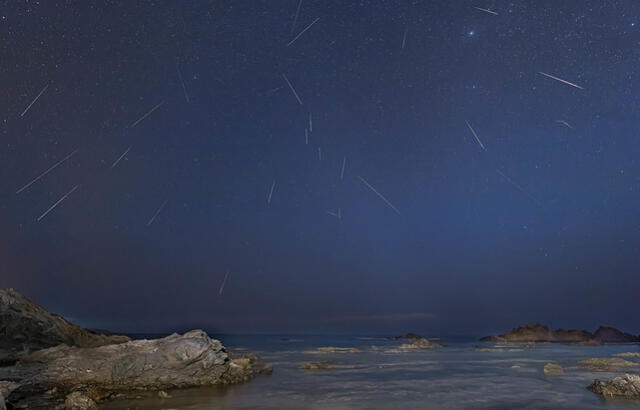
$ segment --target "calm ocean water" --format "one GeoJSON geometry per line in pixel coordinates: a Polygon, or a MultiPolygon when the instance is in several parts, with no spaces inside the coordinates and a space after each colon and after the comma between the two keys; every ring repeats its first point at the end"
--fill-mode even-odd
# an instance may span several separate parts
{"type": "MultiPolygon", "coordinates": [[[[589,347],[544,344],[533,347],[511,346],[507,348],[524,348],[520,351],[486,352],[476,351],[476,346],[493,347],[473,340],[436,340],[446,346],[442,349],[401,353],[385,353],[386,349],[398,346],[402,342],[380,337],[340,336],[225,336],[217,337],[233,351],[245,349],[260,354],[264,360],[275,365],[272,376],[260,376],[246,384],[222,388],[205,388],[171,391],[172,398],[163,400],[152,398],[115,402],[104,405],[106,410],[147,409],[203,410],[208,409],[355,409],[608,409],[627,409],[640,408],[640,402],[605,400],[585,389],[595,378],[610,378],[622,373],[594,372],[577,367],[578,360],[594,357],[609,357],[617,353],[640,350],[638,345],[589,347]],[[304,352],[321,346],[354,347],[361,349],[360,353],[310,354],[304,352]],[[299,369],[300,362],[329,360],[335,363],[335,369],[311,371],[299,369]],[[559,376],[544,375],[543,366],[549,362],[562,364],[566,374],[559,376]]],[[[631,371],[640,372],[640,367],[631,371]]]]}

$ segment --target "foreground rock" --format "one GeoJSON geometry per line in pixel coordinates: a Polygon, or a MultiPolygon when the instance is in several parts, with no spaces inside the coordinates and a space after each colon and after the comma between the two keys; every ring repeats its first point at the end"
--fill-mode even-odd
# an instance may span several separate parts
{"type": "Polygon", "coordinates": [[[123,394],[144,391],[156,391],[244,382],[259,373],[268,373],[271,369],[259,361],[255,354],[232,360],[219,340],[209,338],[204,331],[196,330],[182,335],[174,334],[163,339],[130,341],[126,343],[90,348],[80,348],[63,345],[35,352],[23,358],[11,371],[11,377],[23,378],[22,385],[14,392],[23,397],[36,397],[35,402],[46,401],[50,404],[72,399],[82,403],[82,396],[98,402],[123,394]],[[75,392],[76,396],[66,396],[75,392]]]}
{"type": "Polygon", "coordinates": [[[607,371],[614,370],[620,368],[636,367],[640,366],[640,363],[638,363],[623,359],[619,358],[592,358],[579,361],[578,364],[579,366],[584,367],[592,371],[607,371]]]}
{"type": "Polygon", "coordinates": [[[624,376],[618,377],[608,381],[595,380],[592,384],[587,387],[592,392],[608,397],[622,397],[627,398],[640,399],[640,376],[638,375],[625,374],[624,376]]]}
{"type": "Polygon", "coordinates": [[[105,335],[74,325],[58,315],[52,314],[20,293],[12,289],[0,289],[0,365],[9,365],[14,363],[22,357],[34,351],[63,344],[82,347],[95,347],[126,342],[130,340],[127,336],[105,335]]]}
{"type": "Polygon", "coordinates": [[[610,327],[599,327],[594,334],[583,330],[566,330],[562,329],[552,330],[548,327],[540,324],[535,324],[522,327],[514,328],[511,332],[495,336],[488,336],[479,340],[486,341],[508,343],[557,343],[580,344],[596,345],[606,343],[640,343],[640,337],[629,334],[610,327]]]}

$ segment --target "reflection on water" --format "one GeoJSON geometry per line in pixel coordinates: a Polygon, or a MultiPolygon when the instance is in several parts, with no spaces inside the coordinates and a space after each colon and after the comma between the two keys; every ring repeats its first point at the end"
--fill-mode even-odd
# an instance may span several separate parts
{"type": "Polygon", "coordinates": [[[578,360],[591,357],[607,357],[621,352],[640,351],[639,346],[582,346],[540,345],[516,351],[477,351],[475,341],[439,341],[447,346],[441,349],[399,353],[384,353],[388,349],[403,342],[377,337],[298,336],[286,338],[279,336],[221,336],[224,345],[246,348],[259,354],[274,366],[273,376],[261,376],[246,384],[222,388],[204,388],[170,392],[173,398],[163,400],[151,398],[108,403],[103,407],[108,410],[161,409],[192,410],[199,409],[416,409],[458,409],[462,408],[503,409],[517,408],[534,409],[624,409],[637,408],[639,402],[623,401],[606,401],[584,388],[596,378],[611,378],[621,373],[593,372],[575,366],[578,360]],[[311,371],[299,369],[301,361],[328,360],[336,364],[335,369],[311,371]],[[358,347],[359,353],[304,354],[321,346],[358,347]],[[565,374],[560,376],[544,375],[543,366],[550,361],[564,366],[565,374]]]}

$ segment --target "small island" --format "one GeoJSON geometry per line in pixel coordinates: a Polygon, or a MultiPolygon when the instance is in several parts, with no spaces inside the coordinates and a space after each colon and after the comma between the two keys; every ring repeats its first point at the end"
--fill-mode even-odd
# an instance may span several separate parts
{"type": "Polygon", "coordinates": [[[557,343],[591,345],[614,344],[631,344],[640,343],[640,336],[636,336],[619,330],[612,327],[601,326],[593,333],[583,330],[569,329],[571,330],[560,329],[552,330],[547,326],[539,324],[535,324],[516,328],[507,333],[495,336],[487,336],[480,339],[480,341],[490,342],[511,343],[557,343]]]}

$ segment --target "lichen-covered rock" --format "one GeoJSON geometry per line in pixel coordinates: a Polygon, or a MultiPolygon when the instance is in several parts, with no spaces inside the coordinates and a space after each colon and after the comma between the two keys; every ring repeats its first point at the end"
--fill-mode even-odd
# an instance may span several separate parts
{"type": "Polygon", "coordinates": [[[73,392],[66,397],[64,404],[64,410],[97,410],[98,408],[96,402],[92,399],[84,394],[80,392],[73,392]]]}
{"type": "Polygon", "coordinates": [[[589,369],[593,371],[607,371],[618,368],[629,367],[635,367],[640,366],[640,363],[638,363],[623,359],[619,358],[590,358],[578,362],[578,365],[589,369]]]}
{"type": "Polygon", "coordinates": [[[543,370],[545,374],[552,375],[562,375],[564,374],[564,370],[562,366],[558,364],[552,363],[548,363],[544,366],[543,370]]]}
{"type": "Polygon", "coordinates": [[[611,380],[596,380],[586,388],[595,393],[607,397],[619,397],[640,399],[640,375],[625,374],[624,376],[616,377],[611,380]]]}
{"type": "Polygon", "coordinates": [[[45,309],[13,289],[0,289],[0,365],[9,365],[14,363],[21,357],[34,351],[63,344],[82,347],[95,347],[126,342],[130,340],[127,336],[105,335],[90,330],[84,329],[69,322],[60,316],[50,313],[45,309]]]}

